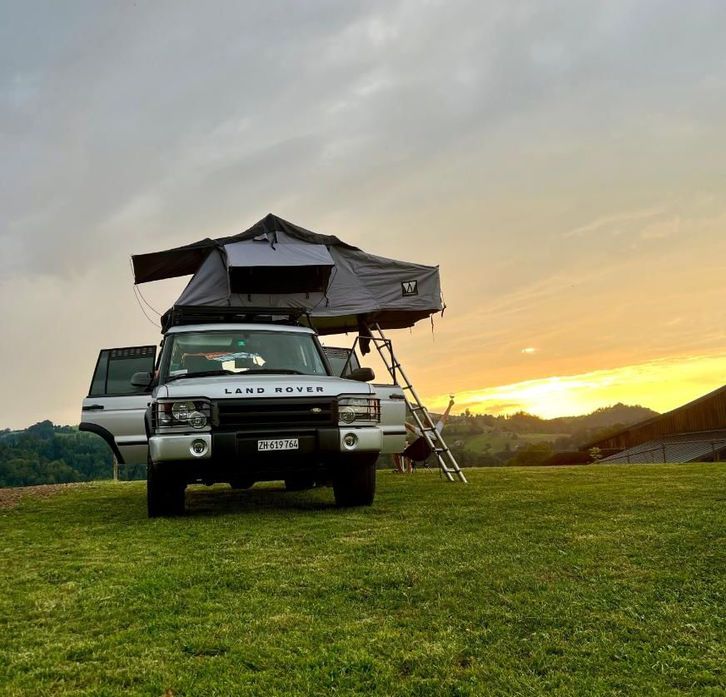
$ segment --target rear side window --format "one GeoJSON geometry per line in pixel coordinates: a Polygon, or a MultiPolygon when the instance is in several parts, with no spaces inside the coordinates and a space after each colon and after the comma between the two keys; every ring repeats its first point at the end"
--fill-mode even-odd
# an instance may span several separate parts
{"type": "Polygon", "coordinates": [[[323,348],[331,368],[333,375],[344,377],[350,374],[353,370],[357,370],[360,366],[357,356],[353,350],[348,348],[328,347],[323,348]],[[343,372],[345,369],[345,376],[343,372]]]}
{"type": "Polygon", "coordinates": [[[144,346],[142,347],[129,347],[113,349],[105,349],[100,352],[90,389],[89,396],[93,397],[106,396],[142,394],[147,390],[142,387],[136,387],[131,384],[131,379],[134,374],[140,372],[152,373],[154,369],[156,350],[156,346],[144,346]]]}

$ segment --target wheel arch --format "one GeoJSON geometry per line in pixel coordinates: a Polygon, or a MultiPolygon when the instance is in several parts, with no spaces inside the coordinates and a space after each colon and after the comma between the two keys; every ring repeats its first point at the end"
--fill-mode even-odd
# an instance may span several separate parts
{"type": "Polygon", "coordinates": [[[112,451],[116,459],[119,464],[125,464],[124,459],[110,431],[103,427],[93,423],[85,422],[81,422],[79,426],[79,431],[93,433],[101,437],[106,443],[112,451]]]}

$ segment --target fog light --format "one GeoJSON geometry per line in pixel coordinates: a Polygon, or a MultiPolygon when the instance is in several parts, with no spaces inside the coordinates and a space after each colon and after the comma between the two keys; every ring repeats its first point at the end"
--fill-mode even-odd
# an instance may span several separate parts
{"type": "Polygon", "coordinates": [[[192,427],[199,429],[204,428],[207,424],[207,417],[200,412],[196,411],[189,416],[189,422],[192,427]]]}
{"type": "Polygon", "coordinates": [[[344,445],[347,449],[351,449],[351,450],[355,448],[358,442],[358,438],[355,434],[349,433],[343,437],[343,441],[344,445]]]}
{"type": "Polygon", "coordinates": [[[196,457],[200,457],[206,454],[208,449],[208,446],[205,440],[199,439],[195,439],[190,446],[190,451],[192,455],[196,457]]]}

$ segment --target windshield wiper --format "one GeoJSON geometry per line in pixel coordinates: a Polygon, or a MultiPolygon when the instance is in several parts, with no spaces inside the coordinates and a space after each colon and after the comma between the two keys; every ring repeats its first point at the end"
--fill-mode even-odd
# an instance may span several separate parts
{"type": "Polygon", "coordinates": [[[228,370],[221,369],[219,370],[212,370],[189,373],[184,373],[171,376],[168,376],[166,380],[167,383],[178,379],[204,377],[222,375],[235,375],[238,373],[228,370]]]}
{"type": "Polygon", "coordinates": [[[244,375],[257,374],[288,374],[301,375],[305,374],[300,371],[292,369],[280,368],[260,368],[258,369],[250,369],[238,374],[244,375]]]}

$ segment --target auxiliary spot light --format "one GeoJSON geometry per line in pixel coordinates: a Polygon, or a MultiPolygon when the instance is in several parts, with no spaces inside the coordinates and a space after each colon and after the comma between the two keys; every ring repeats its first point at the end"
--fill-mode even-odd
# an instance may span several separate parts
{"type": "Polygon", "coordinates": [[[196,457],[200,457],[206,454],[208,446],[205,440],[199,439],[195,439],[190,446],[190,453],[196,457]]]}

